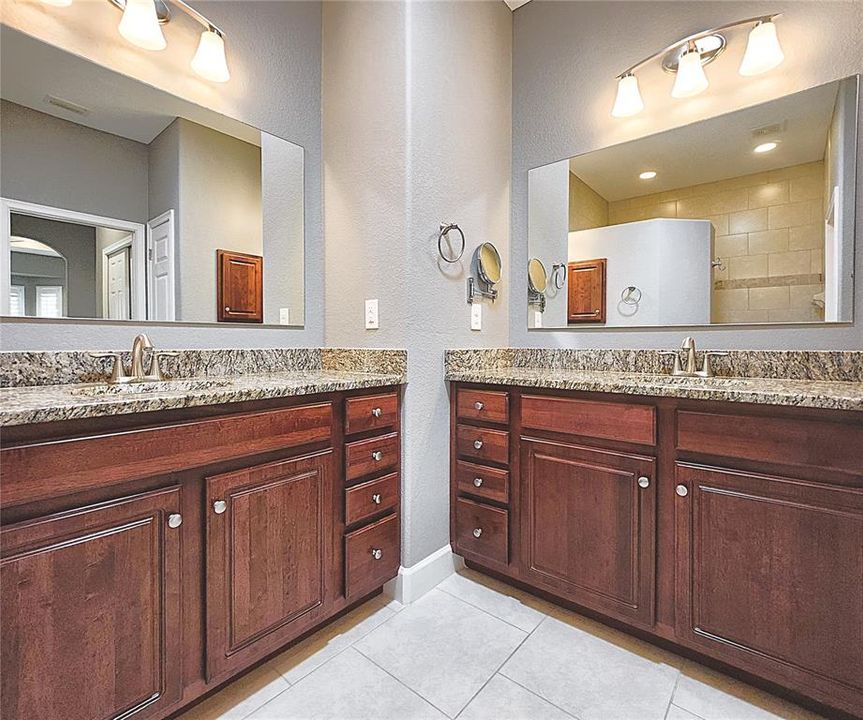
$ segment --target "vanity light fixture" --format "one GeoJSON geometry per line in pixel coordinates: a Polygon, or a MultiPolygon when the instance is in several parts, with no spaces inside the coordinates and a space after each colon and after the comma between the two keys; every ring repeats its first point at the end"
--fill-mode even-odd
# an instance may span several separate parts
{"type": "Polygon", "coordinates": [[[761,154],[769,152],[773,150],[778,146],[777,142],[770,141],[757,145],[754,149],[754,153],[761,154]]]}
{"type": "MultiPolygon", "coordinates": [[[[123,13],[118,29],[121,35],[131,43],[145,50],[157,51],[165,48],[167,43],[160,26],[170,22],[171,12],[166,0],[107,0],[123,13]]],[[[191,68],[198,75],[213,82],[223,83],[230,79],[225,50],[224,33],[204,16],[182,0],[169,1],[204,27],[197,50],[191,62],[191,68]]],[[[61,7],[70,6],[74,0],[41,0],[46,4],[61,7]]]]}
{"type": "Polygon", "coordinates": [[[639,178],[642,180],[650,180],[654,179],[657,175],[657,171],[644,171],[639,174],[639,178]]]}
{"type": "Polygon", "coordinates": [[[663,70],[677,75],[670,94],[675,98],[690,98],[706,90],[709,84],[704,68],[722,54],[728,42],[723,31],[744,25],[755,24],[749,34],[747,46],[739,71],[742,76],[751,76],[769,71],[781,64],[784,58],[779,42],[774,21],[780,14],[774,14],[749,18],[729,23],[688,36],[636,63],[617,76],[618,86],[612,113],[613,117],[627,117],[638,114],[644,106],[635,72],[653,60],[660,57],[663,70]]]}

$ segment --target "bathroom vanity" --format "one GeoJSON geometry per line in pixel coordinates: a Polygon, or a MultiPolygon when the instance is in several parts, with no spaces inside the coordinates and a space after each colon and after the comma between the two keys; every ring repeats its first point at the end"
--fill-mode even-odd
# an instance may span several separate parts
{"type": "MultiPolygon", "coordinates": [[[[0,456],[3,470],[2,553],[3,716],[13,718],[163,718],[379,590],[397,574],[400,560],[400,390],[397,376],[307,374],[289,396],[209,404],[199,397],[191,408],[158,394],[138,401],[172,408],[110,415],[98,402],[57,408],[57,420],[4,426],[0,456]]],[[[31,395],[59,396],[71,386],[3,390],[19,394],[24,404],[31,395]]],[[[277,379],[258,380],[258,385],[278,389],[277,379]]],[[[233,390],[216,386],[213,398],[233,390]]]]}
{"type": "Polygon", "coordinates": [[[863,699],[863,412],[863,386],[859,383],[803,383],[753,378],[696,380],[618,373],[476,368],[447,374],[451,382],[451,537],[453,548],[470,566],[541,593],[683,652],[693,653],[840,711],[860,714],[863,699]],[[580,385],[596,391],[570,390],[580,385]]]}

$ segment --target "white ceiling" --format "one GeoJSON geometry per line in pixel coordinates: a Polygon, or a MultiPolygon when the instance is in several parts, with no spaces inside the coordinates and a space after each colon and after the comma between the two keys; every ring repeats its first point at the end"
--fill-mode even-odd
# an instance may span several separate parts
{"type": "Polygon", "coordinates": [[[33,38],[3,25],[0,32],[0,95],[4,99],[59,118],[143,143],[148,144],[177,117],[182,117],[260,146],[260,132],[247,125],[182,99],[33,38]],[[49,104],[46,98],[50,95],[87,108],[87,114],[83,115],[49,104]]]}
{"type": "Polygon", "coordinates": [[[531,0],[504,0],[508,7],[513,11],[522,6],[526,4],[531,0]]]}
{"type": "Polygon", "coordinates": [[[838,81],[759,105],[672,130],[574,157],[570,161],[570,170],[608,201],[612,201],[820,160],[824,155],[827,136],[838,88],[838,81]],[[767,138],[755,139],[753,130],[775,124],[783,125],[782,131],[767,138]],[[769,153],[755,154],[752,149],[762,141],[779,140],[778,148],[769,153]],[[640,180],[638,174],[649,169],[657,172],[656,178],[649,181],[640,180]]]}

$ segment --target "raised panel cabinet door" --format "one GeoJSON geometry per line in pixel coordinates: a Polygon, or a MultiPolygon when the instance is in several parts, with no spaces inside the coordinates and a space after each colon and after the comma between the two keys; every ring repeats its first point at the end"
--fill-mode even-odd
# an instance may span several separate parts
{"type": "Polygon", "coordinates": [[[263,323],[263,257],[218,249],[217,254],[217,320],[223,322],[240,322],[263,323]]]}
{"type": "Polygon", "coordinates": [[[654,619],[656,493],[655,462],[653,458],[558,443],[523,439],[521,447],[522,513],[522,547],[524,570],[532,581],[577,603],[628,621],[650,627],[654,619]]]}
{"type": "Polygon", "coordinates": [[[766,675],[790,687],[799,686],[834,706],[863,708],[863,489],[825,485],[777,477],[679,463],[676,470],[677,632],[681,641],[757,674],[766,675]]]}
{"type": "Polygon", "coordinates": [[[604,323],[606,319],[606,258],[568,263],[568,323],[604,323]]]}
{"type": "Polygon", "coordinates": [[[332,452],[327,451],[302,458],[270,463],[207,478],[206,538],[207,658],[207,678],[211,679],[231,670],[240,668],[291,640],[324,611],[328,569],[331,564],[334,502],[332,452]]]}
{"type": "Polygon", "coordinates": [[[182,626],[180,611],[180,490],[173,487],[7,526],[0,534],[0,593],[2,597],[2,695],[0,716],[9,720],[53,720],[163,717],[167,708],[180,699],[182,626]]]}

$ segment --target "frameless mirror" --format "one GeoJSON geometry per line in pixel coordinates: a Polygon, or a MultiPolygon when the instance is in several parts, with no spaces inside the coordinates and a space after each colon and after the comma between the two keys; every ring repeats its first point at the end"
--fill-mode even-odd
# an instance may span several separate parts
{"type": "Polygon", "coordinates": [[[0,314],[14,317],[89,318],[113,320],[258,323],[302,326],[304,319],[304,150],[300,146],[191,103],[4,26],[0,30],[0,130],[2,218],[0,246],[0,314]]]}
{"type": "Polygon", "coordinates": [[[529,288],[531,292],[540,294],[545,292],[547,281],[547,274],[543,264],[538,258],[530,258],[528,265],[528,278],[529,288]]]}
{"type": "MultiPolygon", "coordinates": [[[[555,268],[541,323],[543,327],[627,327],[753,323],[831,323],[852,321],[859,76],[853,76],[714,118],[557,162],[529,171],[529,256],[555,268]]],[[[529,307],[529,328],[540,325],[529,307]]]]}

